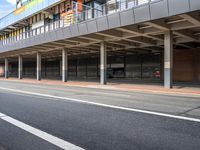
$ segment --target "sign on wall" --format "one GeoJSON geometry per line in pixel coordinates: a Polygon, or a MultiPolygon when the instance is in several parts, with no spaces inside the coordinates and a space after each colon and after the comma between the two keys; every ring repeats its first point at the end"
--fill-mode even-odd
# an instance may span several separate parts
{"type": "Polygon", "coordinates": [[[25,5],[19,8],[14,11],[14,15],[16,16],[22,13],[26,10],[29,9],[34,6],[39,4],[45,0],[33,0],[31,1],[25,5]]]}

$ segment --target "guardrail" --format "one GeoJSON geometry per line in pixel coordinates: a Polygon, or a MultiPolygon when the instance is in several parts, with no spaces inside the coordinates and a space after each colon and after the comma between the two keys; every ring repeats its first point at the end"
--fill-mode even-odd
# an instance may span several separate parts
{"type": "Polygon", "coordinates": [[[93,8],[86,6],[82,4],[73,2],[72,5],[72,12],[63,17],[63,19],[49,23],[34,29],[27,31],[15,36],[9,37],[5,39],[0,41],[1,46],[2,45],[5,45],[17,42],[21,40],[29,38],[35,36],[39,35],[56,30],[57,29],[69,26],[73,24],[74,24],[96,18],[106,15],[111,14],[116,12],[125,10],[130,8],[137,7],[148,4],[152,2],[158,1],[162,1],[160,0],[109,0],[106,4],[100,5],[93,8]],[[79,10],[81,8],[85,10],[79,10]]]}

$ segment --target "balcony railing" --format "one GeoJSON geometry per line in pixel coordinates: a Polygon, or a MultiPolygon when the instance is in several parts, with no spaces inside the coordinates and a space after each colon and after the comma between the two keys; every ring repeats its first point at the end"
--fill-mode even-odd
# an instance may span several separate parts
{"type": "MultiPolygon", "coordinates": [[[[23,10],[23,12],[19,11],[22,13],[16,14],[16,12],[21,9],[20,8],[10,13],[2,18],[0,18],[0,30],[5,29],[3,28],[7,28],[6,27],[26,18],[35,13],[37,13],[37,12],[47,8],[50,6],[60,2],[60,0],[42,0],[44,1],[38,0],[34,0],[34,3],[36,3],[36,5],[29,7],[27,9],[23,10]]],[[[26,7],[26,5],[24,6],[26,7]]]]}
{"type": "Polygon", "coordinates": [[[72,5],[72,12],[63,17],[63,19],[49,23],[39,27],[22,33],[15,36],[12,36],[0,41],[0,45],[6,45],[18,42],[18,41],[46,33],[56,30],[60,28],[66,27],[71,25],[74,24],[96,18],[106,15],[121,11],[135,7],[139,7],[139,6],[148,4],[154,2],[161,1],[163,0],[110,0],[105,4],[97,6],[93,8],[84,5],[79,3],[75,3],[75,1],[72,5]],[[79,8],[85,9],[83,10],[80,11],[79,8]],[[83,7],[78,7],[81,6],[83,7]]]}

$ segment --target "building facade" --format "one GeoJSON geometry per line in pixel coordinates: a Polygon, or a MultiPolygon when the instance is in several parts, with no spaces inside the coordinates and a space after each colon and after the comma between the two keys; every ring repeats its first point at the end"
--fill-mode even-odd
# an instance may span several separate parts
{"type": "Polygon", "coordinates": [[[15,11],[0,19],[0,76],[8,77],[29,78],[35,78],[39,80],[44,78],[61,79],[65,82],[72,79],[87,80],[100,80],[100,84],[106,84],[107,80],[113,80],[122,82],[126,80],[133,83],[137,81],[145,80],[153,82],[163,82],[166,88],[171,88],[174,82],[191,82],[200,83],[200,0],[194,0],[158,0],[75,0],[32,0],[22,1],[18,0],[15,11]]]}

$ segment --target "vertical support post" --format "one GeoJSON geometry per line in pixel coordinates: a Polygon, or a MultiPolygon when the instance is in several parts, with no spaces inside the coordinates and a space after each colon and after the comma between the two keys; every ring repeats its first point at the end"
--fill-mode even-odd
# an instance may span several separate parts
{"type": "Polygon", "coordinates": [[[68,50],[64,49],[62,51],[62,80],[63,82],[67,82],[68,78],[68,58],[67,51],[68,50]]]}
{"type": "Polygon", "coordinates": [[[23,63],[22,56],[18,56],[18,79],[22,79],[22,75],[23,67],[23,63]]]}
{"type": "Polygon", "coordinates": [[[5,58],[5,64],[4,73],[6,80],[8,77],[8,60],[9,59],[5,58]]]}
{"type": "Polygon", "coordinates": [[[171,32],[170,30],[165,32],[164,45],[164,87],[169,89],[172,88],[173,84],[173,37],[172,30],[171,32]]]}
{"type": "Polygon", "coordinates": [[[61,78],[62,80],[62,59],[61,57],[59,64],[59,75],[61,78]]]}
{"type": "Polygon", "coordinates": [[[37,65],[36,68],[37,66],[36,72],[38,82],[40,79],[41,81],[41,55],[38,51],[37,56],[37,65]]]}
{"type": "Polygon", "coordinates": [[[125,63],[127,63],[126,58],[126,53],[124,56],[124,78],[126,78],[126,77],[127,72],[126,74],[127,67],[126,69],[127,64],[125,63]]]}
{"type": "Polygon", "coordinates": [[[194,54],[193,59],[194,57],[193,62],[194,76],[194,77],[193,81],[197,81],[198,83],[198,76],[199,72],[198,74],[199,70],[198,72],[199,68],[198,70],[199,66],[199,62],[200,62],[198,58],[198,49],[194,50],[193,56],[194,54]]]}
{"type": "Polygon", "coordinates": [[[76,60],[76,78],[78,78],[78,57],[76,60]]]}
{"type": "Polygon", "coordinates": [[[107,84],[107,47],[105,42],[104,41],[100,43],[100,84],[104,85],[107,84]]]}

